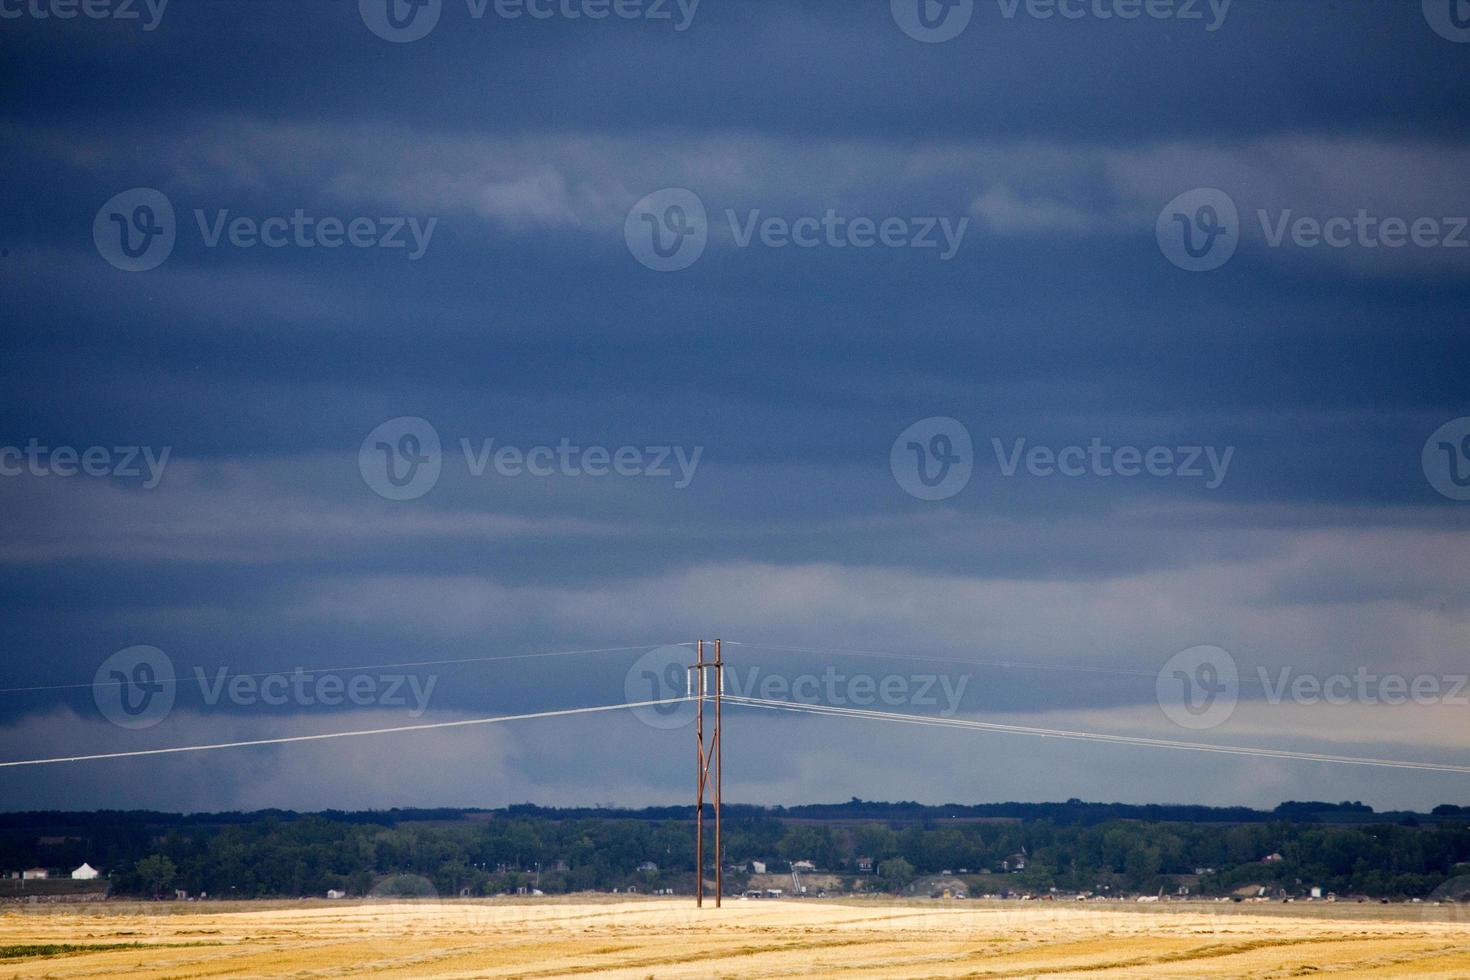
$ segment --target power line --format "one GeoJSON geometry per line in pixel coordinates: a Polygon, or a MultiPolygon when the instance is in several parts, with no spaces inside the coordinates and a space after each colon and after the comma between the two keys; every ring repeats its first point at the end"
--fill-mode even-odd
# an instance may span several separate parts
{"type": "MultiPolygon", "coordinates": [[[[1264,758],[1470,774],[1470,766],[1295,751],[1015,725],[856,708],[765,699],[731,694],[724,697],[734,705],[835,717],[846,717],[922,726],[1160,748],[1264,758]]],[[[0,762],[0,768],[8,768],[152,756],[457,728],[533,719],[571,716],[705,700],[699,693],[684,696],[618,704],[371,729],[85,755],[0,762]]]]}
{"type": "MultiPolygon", "coordinates": [[[[1156,672],[1120,667],[1047,663],[1018,660],[975,660],[878,650],[779,645],[727,640],[726,643],[758,650],[876,659],[900,662],[906,661],[943,664],[958,667],[982,667],[1143,677],[1156,677],[1156,672]]],[[[428,660],[381,664],[363,664],[291,669],[292,673],[308,675],[357,671],[479,664],[649,649],[661,646],[692,646],[691,640],[677,643],[648,644],[469,658],[428,660]]],[[[0,694],[26,693],[119,686],[125,681],[108,680],[89,682],[0,688],[0,694]]],[[[283,673],[279,670],[232,675],[237,677],[262,678],[283,673]]],[[[167,677],[152,682],[165,685],[184,683],[187,678],[167,677]]],[[[1260,684],[1254,680],[1242,676],[1239,683],[1243,686],[1260,684]]]]}
{"type": "Polygon", "coordinates": [[[726,695],[730,703],[754,707],[830,716],[843,716],[916,725],[1109,743],[1266,758],[1470,774],[1470,766],[1405,761],[1204,743],[1090,732],[1071,731],[891,712],[726,695]]]}
{"type": "MultiPolygon", "coordinates": [[[[601,653],[651,649],[661,645],[688,645],[687,641],[681,644],[648,644],[563,651],[543,652],[486,657],[434,660],[381,664],[371,664],[291,669],[293,673],[312,674],[438,666],[489,663],[601,653]]],[[[119,686],[124,681],[97,681],[99,682],[44,685],[25,687],[0,688],[0,694],[119,686]]],[[[284,671],[269,671],[265,672],[232,675],[238,677],[261,678],[280,674],[284,671]]],[[[158,684],[184,683],[185,678],[171,677],[151,681],[158,684]]]]}
{"type": "Polygon", "coordinates": [[[47,765],[63,763],[94,761],[283,744],[477,726],[506,722],[607,712],[683,702],[692,699],[686,696],[648,701],[548,711],[395,727],[238,741],[234,742],[181,746],[67,757],[0,762],[0,768],[47,765]]]}
{"type": "Polygon", "coordinates": [[[755,649],[782,652],[804,653],[890,660],[948,664],[957,667],[976,666],[1054,671],[1066,671],[1154,677],[1156,672],[1117,667],[1043,663],[1024,661],[1007,661],[960,659],[926,655],[904,654],[887,651],[818,647],[784,646],[736,641],[727,641],[727,643],[755,649]]]}
{"type": "MultiPolygon", "coordinates": [[[[888,660],[898,662],[907,661],[945,664],[957,667],[983,667],[1061,672],[1069,672],[1152,678],[1157,678],[1157,671],[1103,665],[1063,664],[1018,660],[977,660],[876,650],[774,645],[729,640],[724,642],[753,649],[772,651],[888,660]]],[[[1237,682],[1240,687],[1265,687],[1263,679],[1248,676],[1247,667],[1241,667],[1237,682]]],[[[1264,676],[1265,668],[1257,667],[1258,671],[1264,676]]]]}

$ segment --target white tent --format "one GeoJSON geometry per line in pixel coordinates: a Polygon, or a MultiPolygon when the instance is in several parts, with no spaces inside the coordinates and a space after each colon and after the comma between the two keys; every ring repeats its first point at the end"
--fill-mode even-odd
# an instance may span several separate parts
{"type": "Polygon", "coordinates": [[[72,872],[70,877],[75,880],[92,880],[99,877],[99,872],[87,863],[84,863],[72,872]]]}

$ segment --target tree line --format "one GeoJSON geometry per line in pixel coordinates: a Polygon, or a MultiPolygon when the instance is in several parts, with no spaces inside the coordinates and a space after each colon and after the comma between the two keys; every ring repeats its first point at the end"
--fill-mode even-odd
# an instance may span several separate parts
{"type": "MultiPolygon", "coordinates": [[[[726,808],[724,842],[731,886],[744,887],[752,859],[778,874],[800,859],[840,876],[850,888],[898,892],[922,875],[985,873],[1011,891],[1150,893],[1187,887],[1193,894],[1225,894],[1247,885],[1295,896],[1315,886],[1344,895],[1396,898],[1426,897],[1455,890],[1470,871],[1470,815],[1443,811],[1433,819],[1409,817],[1390,822],[1360,804],[1284,804],[1281,812],[1242,822],[1142,819],[1104,814],[1095,820],[961,816],[938,807],[916,817],[908,804],[855,804],[843,816],[744,806],[726,808]],[[876,811],[899,806],[901,816],[876,811]]],[[[218,898],[299,897],[338,891],[357,897],[410,877],[438,895],[491,895],[535,889],[548,893],[635,888],[693,890],[693,831],[688,808],[631,814],[515,807],[497,811],[400,811],[375,814],[269,812],[165,819],[149,814],[72,815],[62,814],[5,815],[0,821],[0,871],[43,865],[64,870],[87,861],[106,872],[115,894],[150,896],[181,889],[218,898]]]]}

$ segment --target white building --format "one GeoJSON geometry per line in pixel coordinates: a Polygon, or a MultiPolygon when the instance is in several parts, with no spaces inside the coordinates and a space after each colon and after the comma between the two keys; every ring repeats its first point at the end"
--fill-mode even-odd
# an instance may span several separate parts
{"type": "Polygon", "coordinates": [[[101,874],[87,863],[83,863],[80,867],[71,872],[70,877],[75,880],[96,880],[101,874]]]}
{"type": "Polygon", "coordinates": [[[41,880],[49,878],[49,872],[43,868],[33,868],[22,871],[22,880],[41,880]]]}

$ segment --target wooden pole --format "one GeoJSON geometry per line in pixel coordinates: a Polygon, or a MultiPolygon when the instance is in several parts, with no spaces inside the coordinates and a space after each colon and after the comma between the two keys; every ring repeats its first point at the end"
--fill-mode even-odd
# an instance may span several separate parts
{"type": "Polygon", "coordinates": [[[705,748],[703,730],[705,681],[704,660],[704,640],[697,640],[697,658],[695,667],[696,723],[697,752],[696,837],[695,869],[696,873],[696,907],[703,907],[703,806],[706,774],[708,770],[705,755],[705,748]]]}
{"type": "Polygon", "coordinates": [[[722,842],[721,833],[722,811],[722,724],[721,716],[723,679],[723,664],[721,650],[721,640],[717,638],[715,642],[715,723],[713,737],[713,750],[715,757],[714,810],[715,824],[715,876],[716,890],[715,903],[717,908],[721,906],[722,892],[722,842]]]}

